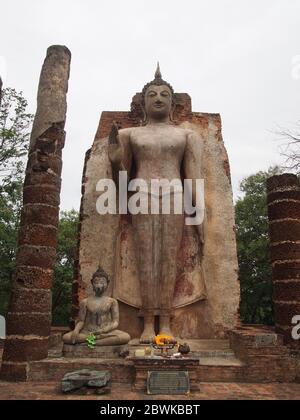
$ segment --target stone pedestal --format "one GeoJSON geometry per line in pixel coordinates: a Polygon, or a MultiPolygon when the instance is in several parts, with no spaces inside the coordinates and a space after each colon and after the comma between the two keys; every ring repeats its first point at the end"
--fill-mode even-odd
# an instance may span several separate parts
{"type": "Polygon", "coordinates": [[[199,388],[197,376],[197,369],[199,366],[199,358],[195,358],[189,357],[174,359],[176,358],[148,357],[131,357],[130,360],[133,361],[136,373],[135,377],[135,381],[133,385],[133,390],[147,392],[147,380],[149,371],[184,371],[188,372],[189,376],[190,386],[190,391],[193,392],[199,391],[199,388]]]}
{"type": "Polygon", "coordinates": [[[128,350],[128,345],[112,346],[99,346],[92,349],[87,346],[87,344],[80,344],[72,345],[64,344],[63,349],[63,356],[69,358],[89,358],[110,359],[119,358],[121,354],[128,350]]]}

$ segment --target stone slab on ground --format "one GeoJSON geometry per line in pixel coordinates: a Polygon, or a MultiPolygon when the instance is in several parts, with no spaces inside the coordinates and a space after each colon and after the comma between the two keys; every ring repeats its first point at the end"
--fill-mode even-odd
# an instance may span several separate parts
{"type": "Polygon", "coordinates": [[[100,394],[110,392],[110,388],[109,384],[111,379],[111,375],[109,371],[99,371],[87,369],[83,369],[81,370],[67,373],[63,378],[61,382],[61,389],[63,393],[68,393],[76,391],[83,394],[87,394],[91,391],[95,393],[100,394]]]}

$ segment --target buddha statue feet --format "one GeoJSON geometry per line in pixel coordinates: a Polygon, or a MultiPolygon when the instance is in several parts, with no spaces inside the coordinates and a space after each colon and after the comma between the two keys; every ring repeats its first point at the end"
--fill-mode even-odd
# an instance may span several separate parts
{"type": "Polygon", "coordinates": [[[150,344],[152,343],[155,336],[155,332],[153,328],[148,328],[144,330],[139,340],[141,344],[150,344]]]}

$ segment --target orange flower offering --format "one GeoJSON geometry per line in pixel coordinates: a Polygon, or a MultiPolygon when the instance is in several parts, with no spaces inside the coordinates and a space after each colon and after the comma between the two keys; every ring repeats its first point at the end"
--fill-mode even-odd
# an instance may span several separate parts
{"type": "Polygon", "coordinates": [[[176,344],[176,340],[172,336],[164,334],[159,334],[154,338],[153,343],[157,345],[157,346],[161,346],[173,344],[175,345],[176,344]]]}

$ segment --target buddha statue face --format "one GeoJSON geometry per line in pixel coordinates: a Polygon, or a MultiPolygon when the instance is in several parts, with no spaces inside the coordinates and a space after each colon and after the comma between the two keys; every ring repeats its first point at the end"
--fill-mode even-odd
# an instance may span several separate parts
{"type": "Polygon", "coordinates": [[[93,277],[92,282],[93,289],[96,296],[101,296],[106,290],[108,286],[108,282],[106,278],[106,277],[98,275],[93,277]]]}
{"type": "Polygon", "coordinates": [[[167,85],[150,85],[146,90],[144,99],[145,103],[145,111],[148,119],[155,120],[164,120],[168,118],[171,112],[172,104],[172,93],[170,89],[167,85]]]}

